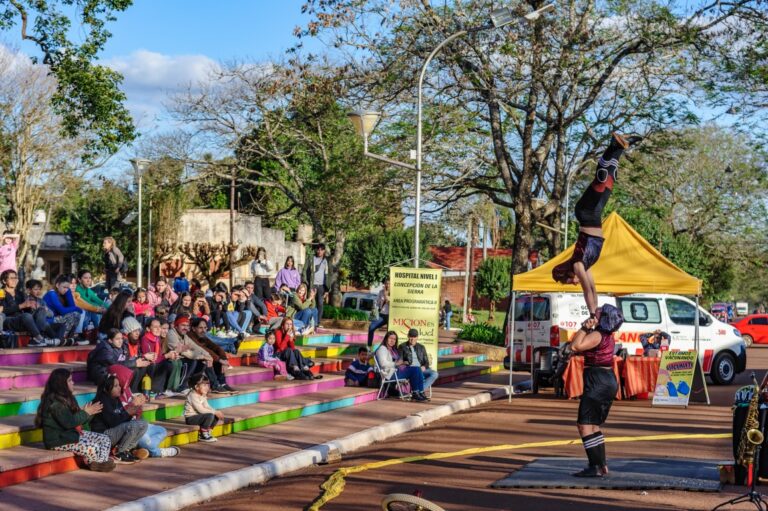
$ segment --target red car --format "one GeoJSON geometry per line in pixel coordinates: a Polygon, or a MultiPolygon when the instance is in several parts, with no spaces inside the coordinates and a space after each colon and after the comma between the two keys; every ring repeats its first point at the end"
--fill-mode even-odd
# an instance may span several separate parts
{"type": "Polygon", "coordinates": [[[736,322],[731,325],[740,331],[746,346],[748,347],[754,343],[761,344],[768,344],[768,314],[752,314],[743,318],[736,322]]]}

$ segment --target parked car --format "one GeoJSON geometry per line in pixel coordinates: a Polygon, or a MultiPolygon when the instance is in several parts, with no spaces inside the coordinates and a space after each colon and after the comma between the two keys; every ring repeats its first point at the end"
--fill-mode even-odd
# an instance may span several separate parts
{"type": "Polygon", "coordinates": [[[731,324],[735,328],[739,330],[747,347],[751,346],[753,343],[762,344],[768,344],[768,314],[751,314],[731,324]]]}
{"type": "MultiPolygon", "coordinates": [[[[639,336],[645,333],[660,329],[671,335],[670,350],[689,350],[694,348],[696,306],[694,302],[683,296],[665,294],[634,294],[616,297],[605,295],[598,295],[598,305],[608,303],[620,308],[626,320],[614,337],[630,355],[643,354],[639,336]]],[[[514,310],[515,326],[514,333],[515,351],[512,357],[514,368],[529,366],[534,348],[550,346],[559,347],[561,343],[569,340],[589,314],[582,295],[573,293],[542,293],[533,296],[532,307],[529,295],[517,296],[514,310]]],[[[736,375],[746,370],[746,345],[739,330],[726,323],[720,321],[699,307],[699,332],[700,350],[699,357],[705,374],[709,375],[715,384],[730,384],[736,375]]],[[[511,317],[506,331],[508,340],[511,323],[511,317]]]]}
{"type": "Polygon", "coordinates": [[[343,294],[342,307],[360,311],[368,313],[370,318],[372,318],[378,314],[376,307],[377,294],[366,292],[348,292],[343,294]]]}

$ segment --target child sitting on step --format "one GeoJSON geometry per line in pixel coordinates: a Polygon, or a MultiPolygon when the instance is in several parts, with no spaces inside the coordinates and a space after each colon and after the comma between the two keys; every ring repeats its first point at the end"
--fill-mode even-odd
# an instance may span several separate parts
{"type": "Polygon", "coordinates": [[[270,330],[266,334],[264,343],[258,351],[258,366],[266,368],[272,368],[274,371],[274,380],[293,380],[294,376],[287,374],[286,364],[277,357],[275,345],[276,337],[275,332],[270,330]]]}
{"type": "Polygon", "coordinates": [[[208,403],[207,396],[210,391],[210,382],[204,373],[198,373],[190,377],[189,381],[189,385],[192,390],[188,393],[184,411],[185,422],[189,425],[196,425],[200,426],[200,430],[198,439],[202,442],[215,442],[218,440],[212,434],[212,429],[219,421],[224,419],[224,415],[221,411],[213,409],[208,403]]]}
{"type": "Polygon", "coordinates": [[[368,375],[372,368],[368,363],[369,353],[367,347],[363,346],[358,349],[358,354],[357,359],[354,360],[346,370],[345,375],[345,382],[346,386],[359,387],[367,387],[368,375]]]}

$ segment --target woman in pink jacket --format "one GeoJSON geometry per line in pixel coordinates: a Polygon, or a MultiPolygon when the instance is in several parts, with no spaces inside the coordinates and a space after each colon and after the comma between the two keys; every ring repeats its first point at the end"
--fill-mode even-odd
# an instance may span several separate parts
{"type": "Polygon", "coordinates": [[[17,271],[17,266],[16,259],[19,240],[19,234],[4,233],[2,241],[2,245],[0,245],[0,273],[6,270],[10,270],[17,271]]]}

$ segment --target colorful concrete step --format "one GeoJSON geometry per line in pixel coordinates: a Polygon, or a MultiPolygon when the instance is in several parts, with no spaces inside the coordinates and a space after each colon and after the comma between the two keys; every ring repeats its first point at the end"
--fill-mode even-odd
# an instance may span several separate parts
{"type": "MultiPolygon", "coordinates": [[[[214,435],[221,436],[257,428],[374,401],[378,389],[339,387],[326,390],[319,386],[316,392],[286,397],[277,400],[248,405],[225,408],[225,422],[214,428],[214,435]]],[[[3,451],[0,457],[0,488],[78,469],[78,463],[71,454],[44,450],[41,445],[31,441],[30,445],[20,445],[3,451]]],[[[475,365],[454,367],[442,371],[436,385],[457,381],[501,370],[503,364],[494,362],[482,362],[475,365]]],[[[185,424],[182,417],[168,421],[155,421],[169,430],[169,436],[161,446],[182,445],[198,441],[198,427],[185,424]]],[[[323,380],[305,383],[311,385],[323,380]]]]}
{"type": "Polygon", "coordinates": [[[45,348],[39,348],[31,347],[25,348],[0,350],[0,366],[26,366],[40,364],[61,363],[81,361],[86,361],[89,352],[94,348],[91,344],[86,346],[55,347],[45,348]]]}
{"type": "Polygon", "coordinates": [[[478,364],[486,361],[487,357],[485,354],[461,354],[457,355],[450,355],[442,357],[438,360],[438,371],[445,369],[456,367],[470,366],[478,364]]]}

